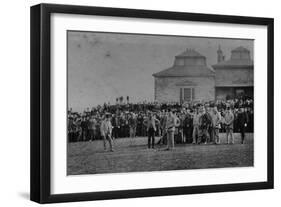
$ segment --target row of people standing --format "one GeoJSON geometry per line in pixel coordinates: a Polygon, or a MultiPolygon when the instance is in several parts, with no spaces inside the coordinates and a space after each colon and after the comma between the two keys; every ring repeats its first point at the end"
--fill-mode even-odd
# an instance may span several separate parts
{"type": "MultiPolygon", "coordinates": [[[[230,111],[234,119],[231,125],[232,127],[232,132],[239,132],[243,133],[248,132],[253,132],[253,114],[251,110],[246,110],[242,106],[238,109],[230,109],[229,107],[224,110],[218,111],[216,106],[211,107],[207,106],[198,106],[192,109],[188,108],[182,108],[181,110],[175,109],[171,109],[174,111],[174,115],[178,117],[180,121],[179,126],[175,127],[176,141],[190,143],[194,142],[194,137],[198,138],[198,134],[206,134],[206,130],[203,130],[207,122],[208,130],[213,132],[209,133],[211,141],[215,141],[214,137],[220,132],[229,132],[225,119],[225,115],[227,118],[230,111]],[[208,118],[208,114],[212,115],[215,114],[219,114],[221,118],[219,124],[213,123],[214,121],[211,117],[209,119],[212,124],[208,124],[208,118]],[[205,125],[201,125],[202,131],[199,127],[199,115],[207,113],[207,116],[203,116],[207,121],[203,121],[205,125]]],[[[167,110],[163,111],[158,110],[153,112],[143,111],[131,112],[127,113],[113,114],[110,118],[112,125],[112,137],[116,138],[129,137],[137,137],[135,136],[143,137],[148,135],[147,125],[145,124],[145,120],[152,114],[159,122],[155,123],[155,129],[154,136],[162,136],[164,133],[164,121],[167,114],[167,110]]],[[[84,116],[70,115],[68,118],[68,131],[69,141],[87,141],[91,140],[102,139],[100,128],[101,126],[102,120],[105,114],[96,114],[84,116]]]]}
{"type": "Polygon", "coordinates": [[[245,136],[245,132],[248,125],[249,121],[248,115],[242,107],[235,113],[228,106],[223,113],[219,112],[216,106],[202,106],[198,107],[192,113],[188,108],[184,115],[178,115],[181,122],[179,129],[179,136],[182,137],[182,142],[197,144],[206,143],[211,143],[220,144],[219,132],[226,132],[227,143],[234,143],[233,135],[234,123],[238,123],[236,127],[236,132],[241,132],[241,142],[244,143],[245,136]]]}
{"type": "MultiPolygon", "coordinates": [[[[97,115],[90,115],[86,116],[79,117],[73,116],[68,117],[68,136],[70,142],[79,141],[86,141],[93,140],[102,139],[100,129],[103,118],[103,116],[97,115]]],[[[145,126],[143,123],[147,116],[143,113],[138,114],[132,113],[121,113],[120,115],[112,114],[110,118],[113,127],[112,132],[112,136],[115,138],[134,137],[138,136],[140,137],[147,136],[147,131],[145,126]]],[[[159,136],[159,124],[156,125],[157,131],[156,135],[159,136]]]]}
{"type": "MultiPolygon", "coordinates": [[[[151,112],[148,117],[144,122],[144,124],[147,128],[148,136],[148,148],[154,148],[156,128],[156,124],[160,125],[161,133],[162,137],[159,142],[160,143],[167,144],[167,149],[173,149],[175,140],[179,143],[208,144],[206,143],[220,144],[220,138],[219,134],[222,127],[223,126],[226,133],[226,139],[228,144],[234,144],[233,132],[235,116],[230,107],[227,107],[226,111],[222,114],[218,111],[216,106],[212,107],[206,106],[201,106],[196,108],[194,112],[188,109],[180,113],[174,113],[173,111],[169,110],[161,116],[160,120],[155,117],[151,112]]],[[[241,143],[245,143],[245,130],[249,121],[248,117],[243,108],[239,108],[237,115],[237,118],[239,123],[238,130],[241,134],[241,143]]]]}
{"type": "Polygon", "coordinates": [[[159,133],[163,136],[162,137],[164,141],[164,136],[166,136],[166,141],[167,145],[166,150],[173,150],[175,146],[175,142],[174,138],[175,128],[179,126],[180,125],[180,121],[171,109],[168,109],[163,115],[162,113],[161,120],[157,119],[155,115],[152,114],[154,113],[149,112],[149,114],[147,118],[143,122],[147,130],[148,136],[148,148],[152,148],[152,150],[155,146],[155,134],[157,131],[156,125],[160,126],[161,132],[159,133]]]}

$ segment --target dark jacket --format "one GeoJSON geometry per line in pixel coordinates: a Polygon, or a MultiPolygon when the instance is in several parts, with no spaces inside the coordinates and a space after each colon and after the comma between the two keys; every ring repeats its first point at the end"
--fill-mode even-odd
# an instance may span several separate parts
{"type": "Polygon", "coordinates": [[[184,121],[183,122],[183,128],[187,128],[192,127],[193,123],[193,119],[191,115],[187,114],[185,117],[184,121]]]}
{"type": "Polygon", "coordinates": [[[206,114],[201,115],[199,119],[199,127],[202,129],[207,129],[211,126],[212,122],[211,116],[209,114],[205,113],[206,114]]]}
{"type": "Polygon", "coordinates": [[[248,116],[246,112],[241,112],[237,114],[239,115],[237,117],[238,121],[238,126],[241,127],[246,126],[244,125],[248,123],[248,116]]]}

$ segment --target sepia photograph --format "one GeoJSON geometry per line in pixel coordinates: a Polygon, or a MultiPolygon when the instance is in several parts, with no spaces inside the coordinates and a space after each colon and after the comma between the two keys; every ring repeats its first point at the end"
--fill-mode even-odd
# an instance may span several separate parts
{"type": "Polygon", "coordinates": [[[67,175],[144,172],[220,168],[254,167],[254,40],[216,37],[176,36],[168,35],[121,33],[67,30],[67,37],[67,175]]]}

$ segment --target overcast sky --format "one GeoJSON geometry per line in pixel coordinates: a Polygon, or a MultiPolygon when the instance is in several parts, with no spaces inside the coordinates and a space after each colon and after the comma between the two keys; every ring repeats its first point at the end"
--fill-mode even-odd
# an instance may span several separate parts
{"type": "Polygon", "coordinates": [[[154,95],[154,80],[152,74],[173,66],[174,56],[180,54],[187,48],[194,49],[203,55],[207,57],[207,65],[210,67],[217,62],[217,49],[220,44],[226,59],[230,59],[231,50],[239,46],[243,46],[251,51],[251,57],[253,54],[253,47],[254,41],[250,40],[210,38],[181,37],[173,36],[165,36],[126,34],[68,31],[68,106],[72,108],[76,111],[81,111],[86,108],[102,104],[105,102],[115,103],[116,98],[122,96],[124,97],[129,96],[131,102],[148,101],[153,101],[154,95]]]}

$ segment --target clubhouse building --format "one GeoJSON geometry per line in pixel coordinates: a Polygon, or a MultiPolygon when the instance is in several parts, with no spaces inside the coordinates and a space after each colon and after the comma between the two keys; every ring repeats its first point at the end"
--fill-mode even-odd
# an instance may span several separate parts
{"type": "Polygon", "coordinates": [[[253,70],[254,69],[253,62],[250,55],[250,51],[244,47],[241,46],[231,51],[231,57],[226,61],[220,46],[217,51],[217,63],[210,68],[206,63],[206,57],[199,53],[193,49],[187,49],[183,52],[175,57],[173,66],[154,74],[155,97],[155,101],[160,102],[178,102],[201,101],[226,100],[245,95],[253,98],[254,73],[253,70]]]}

